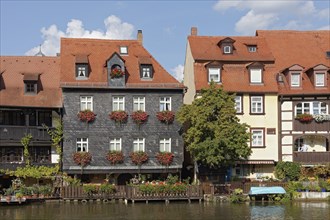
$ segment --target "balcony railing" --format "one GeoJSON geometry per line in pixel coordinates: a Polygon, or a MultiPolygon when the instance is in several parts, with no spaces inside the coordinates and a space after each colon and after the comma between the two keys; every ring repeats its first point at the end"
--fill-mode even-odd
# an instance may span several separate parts
{"type": "Polygon", "coordinates": [[[330,152],[294,152],[293,155],[293,161],[296,162],[307,163],[311,164],[328,163],[330,162],[330,152]]]}
{"type": "Polygon", "coordinates": [[[330,121],[326,121],[322,122],[319,123],[314,120],[308,123],[302,122],[301,122],[298,120],[294,120],[293,122],[294,126],[294,130],[297,131],[329,131],[330,129],[330,121]]]}
{"type": "Polygon", "coordinates": [[[45,128],[41,127],[20,126],[18,126],[0,125],[0,139],[3,140],[19,140],[27,134],[31,134],[33,138],[33,140],[46,141],[50,141],[51,139],[45,128]]]}

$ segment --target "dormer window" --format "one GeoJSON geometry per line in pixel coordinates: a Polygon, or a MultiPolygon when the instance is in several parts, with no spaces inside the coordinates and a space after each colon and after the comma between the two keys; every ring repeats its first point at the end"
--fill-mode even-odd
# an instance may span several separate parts
{"type": "Polygon", "coordinates": [[[76,62],[75,60],[76,66],[76,78],[79,79],[87,79],[89,76],[88,59],[87,55],[76,55],[76,62]]]}
{"type": "Polygon", "coordinates": [[[318,87],[324,87],[325,85],[325,73],[322,73],[319,72],[315,73],[315,86],[318,87]]]}
{"type": "Polygon", "coordinates": [[[152,77],[152,65],[143,64],[142,66],[141,64],[141,78],[144,79],[151,79],[152,77]]]}
{"type": "Polygon", "coordinates": [[[230,54],[232,50],[231,47],[232,46],[224,46],[224,53],[226,54],[230,54]]]}
{"type": "Polygon", "coordinates": [[[128,55],[128,47],[126,46],[120,46],[120,55],[128,55]]]}
{"type": "Polygon", "coordinates": [[[263,82],[263,68],[264,64],[257,62],[255,62],[251,64],[248,66],[248,68],[250,76],[250,83],[253,84],[262,84],[263,82]]]}
{"type": "Polygon", "coordinates": [[[255,46],[250,45],[249,47],[248,45],[248,51],[252,53],[257,51],[257,47],[255,46]]]}
{"type": "Polygon", "coordinates": [[[208,81],[211,82],[211,81],[219,83],[220,81],[221,83],[221,73],[220,68],[219,68],[212,67],[208,68],[208,81]]]}
{"type": "Polygon", "coordinates": [[[293,72],[295,73],[291,73],[291,87],[300,87],[301,85],[301,76],[299,72],[293,72]]]}
{"type": "Polygon", "coordinates": [[[228,37],[222,40],[217,44],[221,49],[224,55],[225,54],[232,54],[234,49],[233,43],[234,45],[235,40],[232,39],[228,37]]]}
{"type": "Polygon", "coordinates": [[[28,95],[33,95],[37,94],[37,83],[39,78],[39,74],[24,74],[24,79],[23,77],[24,85],[24,93],[28,95]]]}

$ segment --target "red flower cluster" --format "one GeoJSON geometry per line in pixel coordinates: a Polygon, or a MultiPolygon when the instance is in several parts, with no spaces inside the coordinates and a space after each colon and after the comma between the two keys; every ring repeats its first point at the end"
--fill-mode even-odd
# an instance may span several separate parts
{"type": "Polygon", "coordinates": [[[173,161],[174,154],[171,152],[159,152],[156,156],[157,159],[162,165],[169,166],[173,161]]]}
{"type": "Polygon", "coordinates": [[[123,71],[119,68],[114,68],[111,70],[110,77],[113,78],[119,78],[123,76],[125,74],[124,71],[123,71]]]}
{"type": "Polygon", "coordinates": [[[89,164],[90,164],[92,157],[90,153],[88,152],[77,152],[73,154],[73,158],[74,162],[78,165],[81,165],[83,167],[89,164]]]}
{"type": "Polygon", "coordinates": [[[89,122],[93,122],[95,120],[96,116],[96,114],[90,110],[86,109],[87,110],[80,111],[77,115],[78,117],[81,121],[89,123],[89,122]]]}
{"type": "Polygon", "coordinates": [[[296,119],[300,121],[300,122],[307,123],[311,122],[313,119],[313,115],[309,114],[298,114],[296,117],[296,119]]]}
{"type": "Polygon", "coordinates": [[[110,119],[115,121],[116,122],[123,123],[127,122],[128,116],[128,114],[124,111],[114,111],[110,113],[109,116],[110,119]]]}
{"type": "Polygon", "coordinates": [[[111,163],[112,164],[122,163],[124,160],[124,156],[122,152],[123,151],[110,151],[107,155],[106,157],[111,163]]]}
{"type": "Polygon", "coordinates": [[[174,112],[170,111],[160,111],[162,112],[157,112],[157,115],[156,115],[159,121],[163,122],[161,123],[169,124],[173,123],[175,116],[174,112]]]}
{"type": "Polygon", "coordinates": [[[137,165],[140,165],[144,163],[148,160],[148,155],[147,153],[142,151],[137,151],[139,152],[132,152],[130,153],[130,157],[133,163],[137,165]]]}
{"type": "Polygon", "coordinates": [[[139,125],[146,122],[148,118],[148,114],[145,112],[140,110],[138,111],[133,112],[131,116],[134,122],[139,125]]]}

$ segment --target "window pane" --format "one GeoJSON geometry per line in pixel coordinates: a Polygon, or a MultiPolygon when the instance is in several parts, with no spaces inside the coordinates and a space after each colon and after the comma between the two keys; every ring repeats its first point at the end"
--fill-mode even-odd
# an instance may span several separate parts
{"type": "Polygon", "coordinates": [[[262,77],[261,73],[262,75],[261,69],[252,69],[250,70],[251,78],[251,83],[261,83],[262,81],[262,77]]]}
{"type": "Polygon", "coordinates": [[[326,76],[322,73],[317,73],[316,76],[316,81],[315,79],[316,83],[315,85],[318,86],[324,86],[324,76],[326,76]]]}
{"type": "Polygon", "coordinates": [[[300,85],[300,74],[298,73],[292,73],[291,76],[291,86],[294,87],[299,87],[300,85]]]}
{"type": "Polygon", "coordinates": [[[209,68],[209,82],[213,81],[216,82],[220,82],[220,68],[209,68]]]}

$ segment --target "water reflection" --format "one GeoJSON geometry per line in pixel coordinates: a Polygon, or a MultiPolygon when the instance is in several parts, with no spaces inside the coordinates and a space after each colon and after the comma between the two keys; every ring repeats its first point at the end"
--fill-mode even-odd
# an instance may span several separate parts
{"type": "Polygon", "coordinates": [[[234,220],[248,219],[256,220],[260,219],[264,220],[299,219],[330,219],[330,210],[329,203],[323,202],[314,203],[300,202],[287,204],[257,203],[232,204],[228,203],[202,203],[172,202],[166,206],[163,202],[157,203],[138,203],[125,205],[119,202],[106,204],[100,203],[88,203],[84,204],[78,203],[50,203],[19,206],[4,206],[0,207],[0,219],[12,219],[16,220],[25,219],[52,219],[56,220],[63,219],[77,219],[81,220],[88,219],[93,219],[97,220],[101,219],[132,220],[130,219],[157,220],[170,219],[209,220],[216,219],[225,220],[236,219],[234,220]]]}

